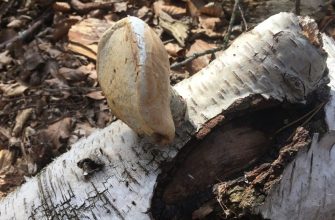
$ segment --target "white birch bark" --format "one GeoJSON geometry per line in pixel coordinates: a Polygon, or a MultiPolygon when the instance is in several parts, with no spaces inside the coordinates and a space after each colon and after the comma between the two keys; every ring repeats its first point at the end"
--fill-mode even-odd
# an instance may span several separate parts
{"type": "Polygon", "coordinates": [[[331,93],[330,99],[325,108],[326,119],[330,132],[323,136],[319,142],[319,135],[315,134],[310,148],[298,153],[296,159],[285,168],[280,183],[271,190],[264,204],[256,209],[256,212],[259,212],[266,218],[277,220],[296,219],[306,220],[313,219],[335,219],[335,161],[335,112],[335,41],[324,34],[323,39],[324,48],[328,55],[327,62],[329,73],[331,93]]]}
{"type": "Polygon", "coordinates": [[[141,219],[150,219],[150,203],[157,176],[160,172],[160,164],[173,158],[191,137],[197,131],[209,120],[221,113],[236,101],[255,94],[261,95],[265,98],[272,98],[280,101],[285,100],[292,102],[304,102],[307,95],[328,80],[323,74],[326,67],[324,54],[301,34],[302,30],[297,17],[292,14],[280,13],[263,22],[252,31],[241,36],[216,60],[207,67],[192,77],[178,84],[174,87],[177,93],[185,99],[187,106],[186,121],[176,131],[176,138],[173,144],[165,147],[154,146],[146,140],[139,137],[128,127],[119,120],[104,129],[96,131],[90,136],[73,145],[70,151],[57,158],[36,176],[30,179],[14,192],[0,200],[0,213],[1,219],[141,219]],[[86,158],[104,164],[104,168],[91,174],[89,178],[83,177],[83,170],[78,167],[76,163],[86,158]]]}

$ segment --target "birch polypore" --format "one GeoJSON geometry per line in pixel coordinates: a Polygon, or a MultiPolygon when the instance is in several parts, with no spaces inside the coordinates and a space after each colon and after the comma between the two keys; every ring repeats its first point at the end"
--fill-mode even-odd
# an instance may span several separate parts
{"type": "Polygon", "coordinates": [[[169,62],[168,55],[163,44],[159,38],[147,24],[138,18],[130,16],[119,21],[103,35],[98,47],[97,70],[99,82],[108,102],[113,114],[115,115],[138,133],[147,135],[151,137],[157,142],[163,144],[172,142],[175,134],[175,128],[170,109],[170,99],[169,62]]]}
{"type": "MultiPolygon", "coordinates": [[[[47,219],[51,218],[60,219],[150,219],[150,204],[156,182],[162,163],[169,161],[174,158],[180,149],[189,141],[191,137],[211,119],[223,113],[234,103],[246,97],[254,95],[261,95],[265,98],[271,98],[281,101],[286,99],[291,102],[304,102],[307,95],[327,81],[325,55],[318,44],[313,45],[302,33],[314,30],[304,29],[311,22],[303,24],[294,14],[280,13],[263,22],[253,30],[239,37],[225,53],[214,61],[206,68],[190,78],[174,86],[175,91],[185,99],[187,106],[186,121],[176,129],[176,137],[171,145],[157,148],[136,135],[133,130],[120,121],[116,121],[106,128],[97,131],[87,138],[81,140],[72,146],[71,150],[58,158],[35,177],[31,178],[27,183],[0,201],[0,211],[1,219],[47,219]],[[77,166],[77,162],[87,157],[104,165],[103,170],[92,174],[88,180],[83,177],[83,171],[77,166]]],[[[110,44],[108,38],[104,38],[105,45],[110,44]]]]}

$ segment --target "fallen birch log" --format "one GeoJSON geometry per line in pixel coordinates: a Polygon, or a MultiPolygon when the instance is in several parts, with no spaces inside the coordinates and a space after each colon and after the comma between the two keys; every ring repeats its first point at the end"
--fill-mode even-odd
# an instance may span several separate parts
{"type": "Polygon", "coordinates": [[[333,39],[323,34],[323,46],[328,55],[327,62],[329,73],[331,93],[331,97],[325,108],[326,120],[330,132],[325,134],[323,137],[319,137],[319,134],[314,134],[311,146],[310,148],[306,148],[299,152],[295,160],[285,168],[281,181],[272,188],[264,203],[259,207],[255,207],[255,212],[261,213],[263,217],[270,219],[284,220],[287,219],[301,219],[305,220],[312,219],[333,219],[335,211],[335,190],[334,186],[335,182],[335,155],[334,151],[335,141],[335,119],[334,121],[335,114],[334,110],[335,96],[334,98],[335,90],[335,43],[333,39]]]}
{"type": "Polygon", "coordinates": [[[148,219],[152,217],[151,203],[158,175],[161,173],[161,166],[174,158],[178,153],[191,139],[204,138],[218,123],[223,121],[224,115],[234,106],[239,106],[233,110],[240,111],[251,105],[237,105],[248,98],[256,96],[279,101],[287,100],[292,103],[302,103],[306,102],[308,95],[328,83],[326,56],[321,47],[322,41],[312,21],[307,18],[299,18],[289,13],[281,13],[271,17],[259,25],[253,30],[240,36],[224,53],[207,67],[192,77],[176,85],[174,89],[186,102],[186,114],[184,120],[176,124],[176,136],[172,144],[165,146],[158,146],[151,143],[148,139],[140,137],[122,121],[116,121],[106,128],[98,131],[73,145],[70,151],[62,155],[40,172],[37,176],[30,179],[18,189],[0,201],[0,219],[148,219]]]}

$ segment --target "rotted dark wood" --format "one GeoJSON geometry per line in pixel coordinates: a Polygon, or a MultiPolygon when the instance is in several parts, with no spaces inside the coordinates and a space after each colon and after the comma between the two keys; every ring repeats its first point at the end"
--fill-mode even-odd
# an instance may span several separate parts
{"type": "MultiPolygon", "coordinates": [[[[241,182],[250,180],[256,183],[251,174],[259,170],[258,178],[262,177],[263,171],[267,173],[276,166],[271,166],[269,162],[273,161],[277,158],[280,147],[286,145],[287,137],[291,136],[298,124],[285,130],[277,135],[276,131],[287,123],[299,117],[312,109],[317,104],[303,105],[291,105],[265,100],[259,97],[249,97],[248,103],[244,102],[235,103],[224,115],[214,122],[209,124],[205,129],[204,135],[197,135],[188,145],[184,147],[175,160],[164,166],[162,173],[158,178],[157,185],[152,202],[152,213],[155,219],[191,218],[192,213],[208,201],[216,201],[212,188],[214,184],[223,183],[230,180],[235,180],[241,178],[241,182]],[[249,171],[250,176],[249,179],[245,179],[244,172],[249,171]],[[264,170],[260,169],[265,166],[264,170]],[[253,170],[256,166],[257,170],[253,170]]],[[[211,206],[217,208],[221,208],[218,204],[211,206]]],[[[308,133],[304,132],[303,138],[307,137],[308,133]]],[[[303,142],[305,147],[309,142],[303,142]]],[[[281,161],[286,158],[281,157],[281,161]]]]}

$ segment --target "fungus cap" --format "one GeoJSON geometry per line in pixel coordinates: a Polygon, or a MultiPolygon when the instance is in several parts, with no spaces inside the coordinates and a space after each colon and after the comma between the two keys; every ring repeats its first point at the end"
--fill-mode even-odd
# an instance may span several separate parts
{"type": "Polygon", "coordinates": [[[175,131],[174,123],[171,115],[170,102],[171,97],[169,76],[170,68],[168,56],[163,44],[160,39],[152,29],[143,21],[135,17],[128,17],[119,21],[112,27],[104,33],[99,43],[98,49],[97,64],[98,80],[113,114],[120,119],[130,127],[138,134],[150,136],[157,144],[165,144],[169,143],[174,139],[175,131]]]}

